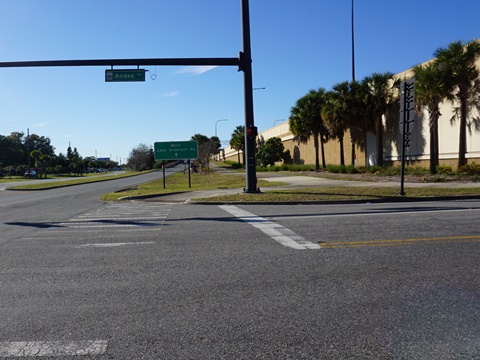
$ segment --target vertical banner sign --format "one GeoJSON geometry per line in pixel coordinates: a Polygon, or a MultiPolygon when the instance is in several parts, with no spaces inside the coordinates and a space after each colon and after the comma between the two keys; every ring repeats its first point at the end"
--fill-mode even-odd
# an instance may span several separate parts
{"type": "Polygon", "coordinates": [[[401,83],[400,113],[400,130],[402,135],[401,168],[401,184],[400,195],[405,195],[404,188],[405,153],[405,149],[410,146],[410,136],[413,129],[413,123],[415,119],[415,78],[405,81],[401,83]]]}

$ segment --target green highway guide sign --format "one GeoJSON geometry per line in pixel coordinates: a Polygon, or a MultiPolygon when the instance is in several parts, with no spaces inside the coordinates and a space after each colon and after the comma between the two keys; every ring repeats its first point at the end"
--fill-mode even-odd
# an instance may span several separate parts
{"type": "Polygon", "coordinates": [[[110,69],[112,70],[105,70],[105,82],[145,82],[145,69],[124,69],[116,70],[110,69]]]}
{"type": "Polygon", "coordinates": [[[171,160],[192,159],[196,159],[198,156],[198,141],[178,141],[176,142],[154,142],[154,154],[155,160],[171,160]]]}

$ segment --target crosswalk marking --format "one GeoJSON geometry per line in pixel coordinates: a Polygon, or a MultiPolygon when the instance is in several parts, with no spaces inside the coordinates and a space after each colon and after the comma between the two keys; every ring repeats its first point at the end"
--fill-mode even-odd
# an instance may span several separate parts
{"type": "Polygon", "coordinates": [[[34,234],[21,238],[25,241],[31,240],[60,241],[67,235],[80,241],[85,238],[91,239],[96,237],[100,237],[105,240],[115,238],[116,242],[128,243],[128,239],[133,232],[137,232],[141,229],[142,233],[149,232],[159,232],[165,224],[166,220],[172,209],[172,205],[165,204],[133,203],[109,203],[102,207],[76,216],[70,219],[57,223],[34,234]]]}
{"type": "Polygon", "coordinates": [[[0,342],[0,358],[21,357],[43,357],[86,356],[93,356],[105,354],[109,342],[105,340],[88,340],[86,341],[26,341],[0,342]]]}
{"type": "Polygon", "coordinates": [[[321,249],[320,245],[310,242],[303,237],[295,233],[295,232],[276,223],[236,207],[236,206],[225,205],[218,207],[235,216],[245,222],[260,230],[282,245],[288,247],[298,250],[306,250],[304,249],[316,250],[321,249]]]}

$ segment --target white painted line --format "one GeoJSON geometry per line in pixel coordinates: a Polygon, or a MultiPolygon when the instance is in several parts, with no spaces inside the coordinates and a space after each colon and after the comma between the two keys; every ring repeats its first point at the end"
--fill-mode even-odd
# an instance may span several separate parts
{"type": "Polygon", "coordinates": [[[246,222],[265,233],[267,235],[284,246],[299,250],[312,249],[322,249],[319,245],[311,242],[307,240],[293,231],[278,224],[241,209],[235,206],[225,205],[221,205],[220,208],[229,213],[246,222]]]}
{"type": "Polygon", "coordinates": [[[29,341],[7,342],[0,342],[0,358],[15,357],[44,357],[48,356],[53,357],[76,356],[83,356],[104,355],[107,349],[108,341],[104,340],[88,340],[86,341],[29,341]]]}
{"type": "Polygon", "coordinates": [[[89,216],[91,217],[83,217],[76,219],[75,218],[75,222],[80,222],[78,223],[93,221],[91,222],[96,222],[101,220],[108,221],[117,221],[122,220],[120,221],[137,220],[144,220],[142,219],[149,220],[153,220],[164,219],[168,217],[166,216],[137,216],[133,217],[133,216],[129,217],[123,216],[97,217],[93,217],[89,216]]]}
{"type": "Polygon", "coordinates": [[[127,242],[123,243],[94,243],[86,244],[75,246],[76,248],[95,247],[118,247],[122,246],[139,245],[144,245],[155,244],[155,242],[127,242]]]}

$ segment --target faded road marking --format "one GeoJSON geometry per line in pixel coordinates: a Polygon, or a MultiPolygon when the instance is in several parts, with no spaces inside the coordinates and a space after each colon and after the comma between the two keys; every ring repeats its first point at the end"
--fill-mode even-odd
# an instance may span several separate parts
{"type": "Polygon", "coordinates": [[[331,242],[321,243],[320,246],[325,249],[349,248],[366,247],[376,247],[399,246],[410,245],[422,243],[441,242],[475,242],[480,241],[480,236],[453,236],[449,237],[429,238],[413,238],[409,239],[387,240],[371,240],[365,241],[343,242],[331,242]]]}
{"type": "Polygon", "coordinates": [[[95,247],[116,247],[134,245],[142,245],[155,244],[155,242],[125,242],[123,243],[93,243],[80,245],[76,246],[76,248],[95,247]]]}
{"type": "Polygon", "coordinates": [[[104,340],[88,340],[86,341],[28,341],[6,342],[0,342],[0,358],[13,357],[44,357],[48,356],[52,357],[73,356],[78,356],[101,355],[106,353],[108,341],[104,340]]]}

